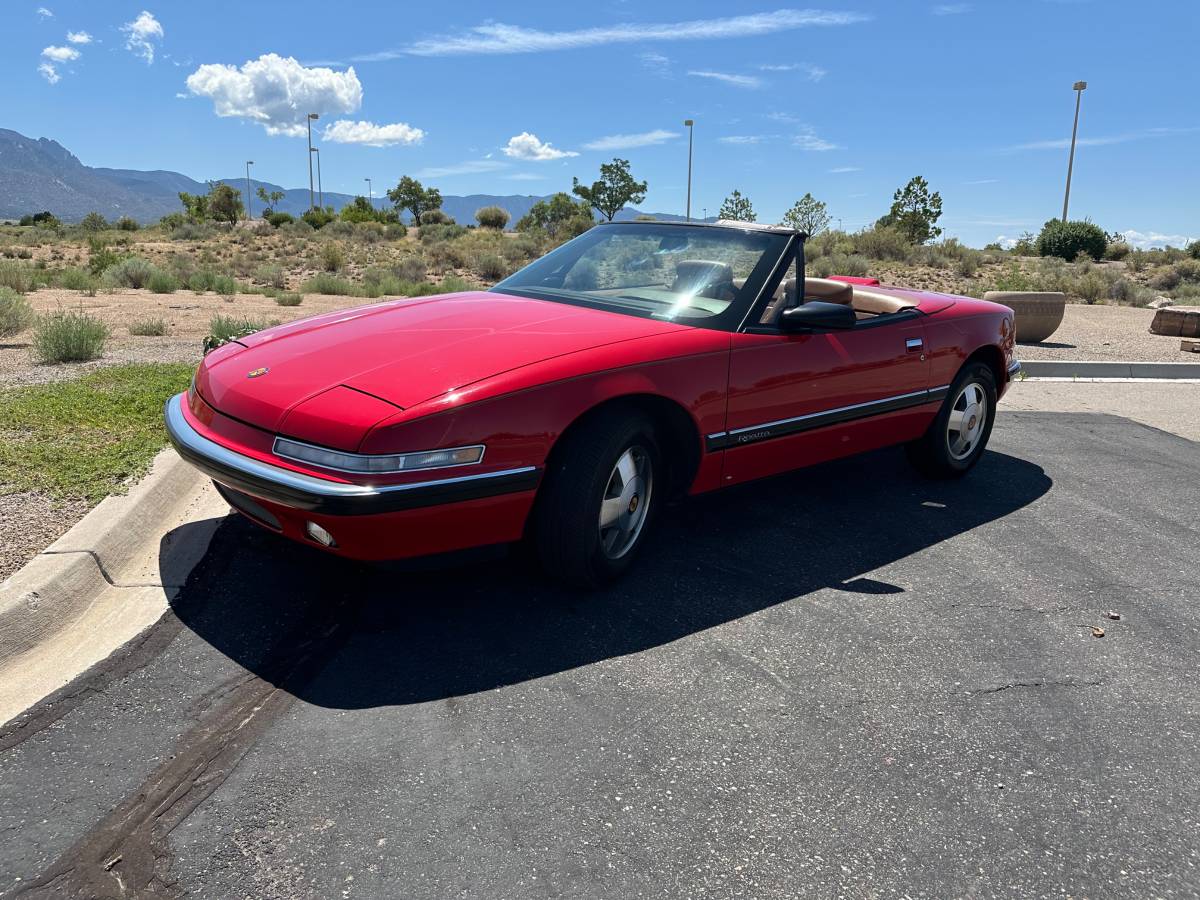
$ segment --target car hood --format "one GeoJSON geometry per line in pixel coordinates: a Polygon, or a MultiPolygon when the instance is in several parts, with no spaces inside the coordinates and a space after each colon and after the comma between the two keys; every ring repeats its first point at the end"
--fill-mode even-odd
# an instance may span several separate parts
{"type": "Polygon", "coordinates": [[[260,332],[210,353],[197,376],[197,386],[203,398],[221,413],[262,428],[333,446],[351,447],[375,423],[402,409],[506,371],[594,347],[680,330],[684,325],[491,292],[472,292],[384,303],[317,316],[260,332]]]}

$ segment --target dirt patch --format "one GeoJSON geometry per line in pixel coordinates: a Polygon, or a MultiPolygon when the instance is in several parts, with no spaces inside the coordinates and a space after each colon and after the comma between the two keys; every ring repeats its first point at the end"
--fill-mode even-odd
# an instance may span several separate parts
{"type": "Polygon", "coordinates": [[[91,505],[85,500],[56,501],[41,493],[17,493],[0,496],[0,529],[5,537],[0,543],[0,582],[7,578],[23,566],[43,549],[67,531],[89,511],[91,505]]]}
{"type": "Polygon", "coordinates": [[[1017,358],[1033,360],[1110,360],[1156,362],[1193,362],[1194,354],[1180,352],[1180,338],[1150,334],[1148,330],[1156,310],[1121,306],[1090,306],[1069,304],[1066,308],[1063,323],[1047,341],[1040,344],[1020,344],[1017,349],[1017,358]]]}

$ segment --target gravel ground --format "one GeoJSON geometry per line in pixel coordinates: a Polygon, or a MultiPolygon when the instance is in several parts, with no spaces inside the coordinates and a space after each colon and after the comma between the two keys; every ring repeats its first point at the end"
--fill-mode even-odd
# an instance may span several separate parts
{"type": "Polygon", "coordinates": [[[1180,352],[1180,338],[1151,334],[1148,330],[1156,310],[1132,307],[1067,304],[1062,324],[1047,342],[1039,344],[1020,344],[1017,350],[1018,358],[1035,360],[1111,360],[1157,362],[1194,362],[1194,354],[1180,352]]]}
{"type": "Polygon", "coordinates": [[[3,535],[0,545],[0,581],[6,579],[80,520],[92,507],[84,500],[56,501],[43,494],[26,492],[0,495],[0,531],[3,535]]]}

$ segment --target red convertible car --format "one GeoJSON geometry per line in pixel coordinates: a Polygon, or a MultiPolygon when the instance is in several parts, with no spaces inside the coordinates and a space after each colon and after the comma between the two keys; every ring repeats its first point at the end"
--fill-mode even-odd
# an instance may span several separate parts
{"type": "Polygon", "coordinates": [[[1012,310],[975,299],[879,286],[864,279],[805,278],[803,232],[732,222],[699,224],[638,223],[600,224],[487,290],[389,301],[291,322],[229,343],[207,354],[189,391],[168,401],[165,422],[179,454],[211,477],[232,507],[265,528],[353,559],[395,559],[528,539],[550,574],[591,587],[615,578],[631,564],[659,505],[673,495],[696,494],[882,446],[904,444],[917,467],[935,478],[962,475],[978,461],[990,436],[998,399],[1017,371],[1012,310]]]}

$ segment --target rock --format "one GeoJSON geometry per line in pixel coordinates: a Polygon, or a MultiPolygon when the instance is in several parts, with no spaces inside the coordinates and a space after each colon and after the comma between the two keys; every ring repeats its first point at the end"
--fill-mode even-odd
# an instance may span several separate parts
{"type": "Polygon", "coordinates": [[[1170,298],[1163,296],[1157,296],[1154,300],[1147,304],[1148,308],[1155,309],[1159,309],[1172,306],[1174,305],[1174,301],[1170,298]]]}

